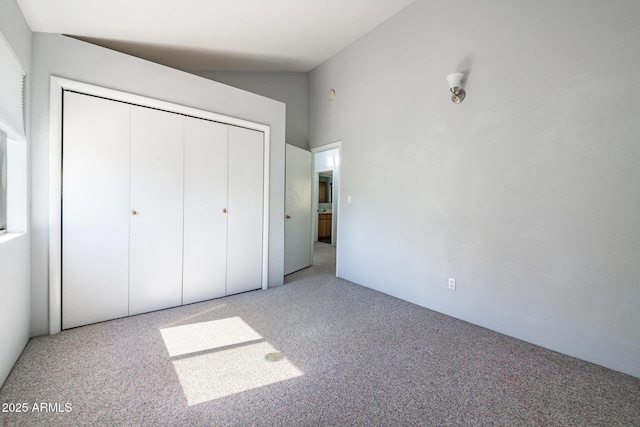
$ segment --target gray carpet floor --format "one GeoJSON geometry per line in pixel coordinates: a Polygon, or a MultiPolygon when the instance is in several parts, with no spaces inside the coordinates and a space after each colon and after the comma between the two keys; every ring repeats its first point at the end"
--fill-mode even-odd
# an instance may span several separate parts
{"type": "Polygon", "coordinates": [[[399,426],[494,425],[517,426],[640,426],[640,380],[460,321],[335,277],[335,251],[329,244],[316,245],[314,266],[288,276],[284,286],[82,327],[31,340],[0,391],[0,404],[25,403],[26,412],[0,412],[0,425],[183,426],[399,426]],[[221,319],[235,319],[239,340],[198,335],[197,328],[219,327],[221,319]],[[173,331],[173,345],[162,337],[167,330],[173,331]],[[245,389],[224,396],[223,390],[245,389]]]}

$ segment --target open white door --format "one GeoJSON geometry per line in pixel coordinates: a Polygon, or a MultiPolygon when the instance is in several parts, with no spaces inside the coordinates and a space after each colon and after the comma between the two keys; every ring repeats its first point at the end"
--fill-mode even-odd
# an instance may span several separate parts
{"type": "Polygon", "coordinates": [[[312,190],[313,186],[312,179],[313,174],[312,153],[306,150],[287,144],[286,145],[285,230],[284,275],[288,274],[310,266],[312,261],[311,240],[312,212],[312,190]]]}

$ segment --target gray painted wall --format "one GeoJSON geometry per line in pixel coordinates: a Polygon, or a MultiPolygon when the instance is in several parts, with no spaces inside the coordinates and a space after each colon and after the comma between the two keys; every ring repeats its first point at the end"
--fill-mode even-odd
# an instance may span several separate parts
{"type": "Polygon", "coordinates": [[[640,377],[640,190],[640,82],[637,77],[640,3],[632,0],[613,1],[553,0],[418,1],[313,71],[310,76],[310,147],[342,140],[339,276],[421,305],[509,335],[640,377]],[[460,105],[451,104],[445,75],[457,71],[466,72],[467,99],[460,105]],[[457,291],[447,290],[447,277],[457,278],[457,291]],[[335,101],[326,99],[329,88],[336,88],[335,101]]]}
{"type": "Polygon", "coordinates": [[[308,111],[309,101],[308,90],[309,74],[298,72],[230,72],[208,71],[195,71],[191,73],[276,100],[286,103],[286,142],[304,149],[308,149],[308,111]]]}
{"type": "MultiPolygon", "coordinates": [[[[25,233],[10,240],[0,243],[0,387],[5,380],[29,339],[30,305],[30,245],[29,234],[25,233]]],[[[31,61],[31,32],[15,0],[0,0],[0,32],[16,55],[27,75],[27,92],[30,87],[31,61]]],[[[29,124],[28,105],[26,119],[29,124]]],[[[30,133],[27,129],[27,141],[30,133]]]]}
{"type": "Polygon", "coordinates": [[[39,33],[33,33],[32,157],[32,308],[31,335],[47,334],[49,330],[48,311],[49,300],[48,283],[48,232],[49,146],[49,83],[50,75],[58,76],[218,113],[264,124],[271,125],[270,179],[269,268],[269,287],[283,284],[284,254],[284,197],[285,107],[283,103],[186,73],[60,35],[39,33]]]}

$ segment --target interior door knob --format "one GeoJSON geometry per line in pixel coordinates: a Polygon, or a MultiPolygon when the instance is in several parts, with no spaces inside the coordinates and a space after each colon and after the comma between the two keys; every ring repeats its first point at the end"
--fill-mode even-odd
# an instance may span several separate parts
{"type": "Polygon", "coordinates": [[[286,214],[286,219],[291,219],[292,218],[291,214],[286,214]]]}
{"type": "Polygon", "coordinates": [[[226,214],[227,213],[227,209],[225,207],[222,211],[222,213],[226,214]]]}
{"type": "Polygon", "coordinates": [[[137,215],[137,211],[133,210],[131,212],[132,215],[137,215]]]}

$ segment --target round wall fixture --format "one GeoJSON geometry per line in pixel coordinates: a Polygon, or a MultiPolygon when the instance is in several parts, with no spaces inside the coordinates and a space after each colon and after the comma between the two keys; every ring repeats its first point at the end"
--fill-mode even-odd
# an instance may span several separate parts
{"type": "Polygon", "coordinates": [[[336,94],[334,89],[330,89],[328,94],[328,98],[329,100],[333,100],[335,98],[335,94],[336,94]]]}

